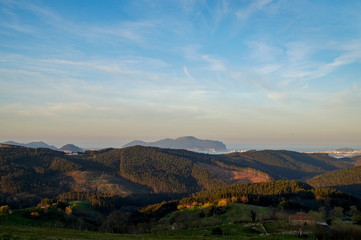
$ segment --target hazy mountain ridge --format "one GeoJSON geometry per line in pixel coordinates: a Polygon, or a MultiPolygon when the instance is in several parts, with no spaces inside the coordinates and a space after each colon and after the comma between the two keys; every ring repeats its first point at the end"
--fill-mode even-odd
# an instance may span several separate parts
{"type": "Polygon", "coordinates": [[[76,153],[83,152],[84,152],[84,149],[78,147],[72,144],[67,144],[65,145],[60,148],[59,149],[59,150],[64,151],[68,151],[76,153]]]}
{"type": "Polygon", "coordinates": [[[55,150],[77,152],[84,152],[84,149],[81,148],[72,144],[67,144],[63,146],[60,148],[58,148],[54,146],[41,141],[35,142],[25,143],[21,143],[13,141],[9,141],[1,143],[2,144],[10,145],[19,146],[31,148],[45,148],[55,150]]]}
{"type": "Polygon", "coordinates": [[[3,144],[7,144],[11,145],[20,146],[31,148],[46,148],[54,150],[58,150],[58,148],[52,145],[49,145],[44,142],[40,141],[36,142],[24,143],[20,143],[12,141],[8,141],[6,142],[1,143],[3,144]]]}
{"type": "Polygon", "coordinates": [[[138,140],[133,141],[124,145],[124,147],[136,146],[137,145],[155,147],[163,148],[178,149],[196,150],[201,151],[227,151],[226,145],[223,143],[219,141],[211,140],[202,140],[191,136],[187,136],[185,137],[180,137],[176,139],[172,139],[168,138],[153,142],[146,142],[138,140]]]}

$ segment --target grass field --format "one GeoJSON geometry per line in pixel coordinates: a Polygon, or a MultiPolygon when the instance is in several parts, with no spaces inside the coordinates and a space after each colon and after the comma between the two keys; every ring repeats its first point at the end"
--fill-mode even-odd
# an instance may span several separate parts
{"type": "Polygon", "coordinates": [[[23,215],[30,209],[16,209],[18,210],[13,210],[13,213],[9,215],[5,216],[0,216],[0,224],[12,225],[19,226],[35,226],[39,227],[53,225],[55,224],[55,221],[51,220],[33,219],[23,217],[23,215]]]}
{"type": "Polygon", "coordinates": [[[8,226],[2,225],[0,228],[0,240],[29,240],[73,240],[82,239],[97,240],[134,239],[243,239],[247,240],[250,239],[254,240],[261,239],[275,240],[298,239],[295,234],[289,235],[271,235],[265,236],[256,235],[250,236],[239,234],[239,231],[231,233],[233,228],[237,226],[221,226],[221,227],[226,235],[216,236],[211,235],[212,227],[190,230],[179,230],[153,234],[142,234],[136,235],[103,233],[56,228],[27,227],[15,226],[8,226]]]}
{"type": "MultiPolygon", "coordinates": [[[[77,239],[105,239],[109,240],[116,239],[242,239],[246,240],[251,239],[297,239],[296,232],[296,228],[290,228],[284,220],[272,221],[268,220],[261,224],[258,222],[269,218],[272,213],[270,208],[254,206],[238,203],[230,203],[227,207],[227,211],[219,215],[212,215],[199,218],[199,215],[205,208],[201,206],[185,209],[168,214],[163,219],[158,222],[160,224],[152,228],[152,233],[146,234],[118,234],[104,233],[92,231],[76,230],[69,228],[61,228],[59,224],[54,220],[31,219],[23,217],[23,214],[30,209],[14,210],[13,214],[0,217],[0,240],[4,239],[15,239],[22,240],[27,239],[38,240],[42,239],[46,240],[54,239],[58,240],[77,239]],[[221,236],[212,235],[212,231],[216,228],[220,228],[223,231],[221,236]],[[256,214],[256,221],[252,224],[250,213],[252,209],[256,214]],[[286,232],[287,234],[281,234],[286,232]]],[[[78,211],[86,213],[86,216],[99,217],[100,213],[93,210],[87,201],[77,201],[70,203],[78,205],[78,211]]]]}

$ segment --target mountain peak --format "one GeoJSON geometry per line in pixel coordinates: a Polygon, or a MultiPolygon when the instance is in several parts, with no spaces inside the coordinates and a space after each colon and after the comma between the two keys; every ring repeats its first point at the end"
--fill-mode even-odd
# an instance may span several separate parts
{"type": "Polygon", "coordinates": [[[67,144],[63,146],[58,150],[64,151],[68,151],[76,153],[77,152],[84,152],[84,150],[80,148],[79,147],[72,144],[67,144]]]}
{"type": "Polygon", "coordinates": [[[176,138],[176,140],[180,140],[189,139],[195,139],[199,140],[193,136],[184,136],[182,137],[176,138]]]}

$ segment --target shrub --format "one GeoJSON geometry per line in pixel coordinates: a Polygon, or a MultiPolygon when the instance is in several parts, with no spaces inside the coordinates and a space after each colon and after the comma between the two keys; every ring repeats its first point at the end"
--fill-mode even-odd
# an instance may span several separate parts
{"type": "Polygon", "coordinates": [[[213,229],[211,234],[214,235],[223,235],[223,233],[222,228],[221,230],[218,226],[217,228],[213,229]]]}

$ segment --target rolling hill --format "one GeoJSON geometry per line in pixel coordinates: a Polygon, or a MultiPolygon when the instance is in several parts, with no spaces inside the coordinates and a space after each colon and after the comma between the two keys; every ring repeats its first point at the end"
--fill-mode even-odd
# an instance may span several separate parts
{"type": "Polygon", "coordinates": [[[154,194],[185,194],[213,188],[231,183],[252,182],[254,177],[262,174],[267,177],[267,174],[240,168],[236,169],[226,165],[222,166],[218,165],[213,155],[202,154],[184,150],[164,149],[138,146],[119,149],[105,149],[98,151],[87,151],[78,155],[66,155],[65,153],[44,148],[30,148],[8,145],[1,145],[0,150],[0,192],[8,202],[15,204],[20,198],[24,202],[28,201],[33,202],[40,198],[48,197],[52,198],[67,192],[96,192],[126,197],[131,195],[154,194]],[[244,171],[243,178],[234,178],[244,171]],[[218,175],[212,170],[217,169],[218,175]]]}
{"type": "Polygon", "coordinates": [[[96,156],[95,161],[110,167],[115,168],[120,176],[133,182],[150,187],[153,191],[158,193],[162,192],[175,193],[188,193],[223,185],[226,184],[221,180],[216,178],[212,173],[201,167],[194,162],[187,156],[178,156],[169,151],[163,149],[148,147],[136,146],[122,149],[115,149],[105,153],[96,156]]]}
{"type": "MultiPolygon", "coordinates": [[[[292,180],[273,180],[277,179],[287,179],[308,177],[353,164],[356,159],[335,159],[323,154],[308,154],[286,151],[253,151],[220,155],[206,154],[183,150],[138,146],[116,149],[104,149],[97,151],[86,151],[77,155],[66,155],[65,153],[44,148],[28,148],[19,146],[4,145],[0,146],[0,205],[8,205],[12,208],[31,208],[15,210],[21,218],[36,220],[30,211],[40,211],[38,220],[52,222],[57,215],[56,226],[96,229],[102,231],[125,233],[137,233],[163,229],[171,231],[175,229],[193,228],[204,229],[204,226],[227,226],[232,223],[237,230],[241,221],[253,221],[252,213],[264,219],[262,212],[267,210],[268,219],[273,219],[273,211],[318,211],[321,207],[331,213],[342,208],[347,215],[356,206],[360,210],[360,199],[330,188],[314,188],[308,184],[292,180]],[[87,205],[92,212],[99,211],[103,217],[99,218],[92,215],[87,215],[78,208],[73,209],[73,215],[69,216],[62,210],[56,209],[53,204],[47,211],[35,206],[46,197],[53,199],[58,204],[75,201],[87,205]],[[247,209],[243,216],[235,217],[235,207],[247,209]],[[257,206],[248,207],[248,203],[257,206]],[[263,209],[256,213],[254,209],[263,209]],[[19,215],[21,211],[29,213],[19,215]],[[70,219],[73,225],[68,225],[70,219]]],[[[328,172],[338,176],[351,175],[361,171],[359,166],[328,172]]],[[[351,183],[359,181],[352,178],[351,183]]]]}
{"type": "Polygon", "coordinates": [[[311,185],[315,187],[321,188],[327,187],[334,188],[344,192],[349,193],[356,196],[361,198],[361,166],[355,166],[357,167],[352,167],[333,171],[322,174],[315,177],[307,181],[311,185]]]}
{"type": "Polygon", "coordinates": [[[348,159],[338,159],[331,157],[326,154],[318,153],[309,154],[283,150],[264,150],[260,151],[250,151],[239,153],[239,152],[222,155],[224,156],[223,160],[229,163],[233,163],[240,166],[253,168],[269,174],[276,179],[282,179],[305,180],[314,176],[330,171],[353,166],[353,162],[348,159]]]}
{"type": "Polygon", "coordinates": [[[0,149],[0,193],[7,202],[32,201],[36,199],[47,197],[52,198],[68,192],[96,193],[122,197],[151,194],[187,194],[231,184],[263,182],[275,179],[290,179],[299,180],[309,178],[323,173],[352,165],[351,159],[336,159],[323,154],[308,154],[286,151],[253,151],[220,155],[205,154],[184,150],[137,146],[118,149],[105,149],[97,151],[87,151],[78,155],[66,155],[65,153],[44,148],[29,148],[17,146],[3,145],[0,149]]]}

